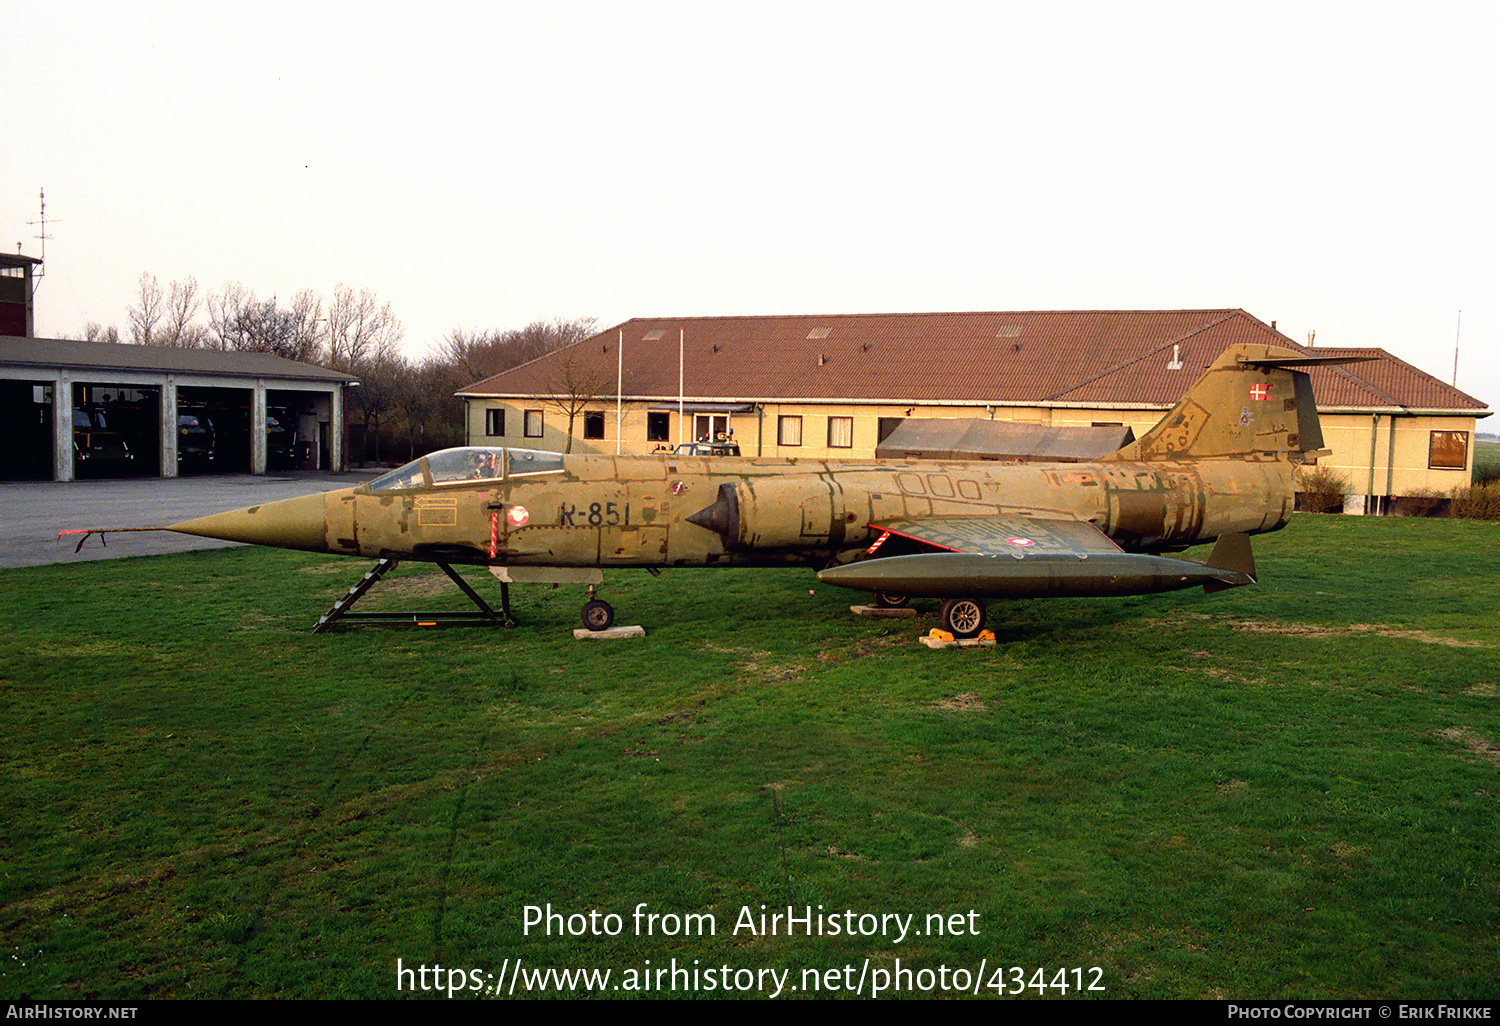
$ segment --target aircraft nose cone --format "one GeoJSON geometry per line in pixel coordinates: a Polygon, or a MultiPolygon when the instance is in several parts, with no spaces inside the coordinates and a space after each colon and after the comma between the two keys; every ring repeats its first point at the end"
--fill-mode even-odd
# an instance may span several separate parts
{"type": "Polygon", "coordinates": [[[169,529],[178,532],[232,541],[321,552],[328,551],[326,540],[325,497],[320,493],[302,497],[265,503],[240,510],[215,514],[172,525],[169,529]]]}

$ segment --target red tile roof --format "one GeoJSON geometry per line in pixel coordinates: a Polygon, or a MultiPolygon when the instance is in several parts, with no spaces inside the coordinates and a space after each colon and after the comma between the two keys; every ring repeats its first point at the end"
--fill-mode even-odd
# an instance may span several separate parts
{"type": "Polygon", "coordinates": [[[1319,406],[1324,408],[1397,406],[1413,409],[1485,411],[1485,404],[1379,348],[1350,348],[1316,347],[1315,354],[1333,356],[1375,356],[1376,360],[1337,367],[1317,368],[1312,375],[1319,406]]]}
{"type": "Polygon", "coordinates": [[[1053,311],[631,319],[584,341],[469,386],[459,393],[470,396],[529,396],[556,393],[567,363],[607,383],[606,394],[614,395],[619,340],[624,336],[624,396],[665,401],[678,395],[678,335],[684,332],[685,395],[698,400],[783,401],[811,399],[869,403],[940,402],[1052,405],[1136,404],[1169,407],[1225,347],[1238,342],[1271,344],[1322,355],[1377,354],[1379,361],[1342,368],[1315,368],[1312,373],[1320,407],[1392,407],[1483,411],[1484,404],[1379,350],[1307,350],[1240,309],[1168,311],[1053,311]],[[1182,367],[1169,367],[1175,352],[1182,367]]]}

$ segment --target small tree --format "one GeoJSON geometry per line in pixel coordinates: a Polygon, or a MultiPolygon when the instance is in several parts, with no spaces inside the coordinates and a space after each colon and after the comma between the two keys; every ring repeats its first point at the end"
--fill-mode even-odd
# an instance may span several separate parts
{"type": "Polygon", "coordinates": [[[566,452],[571,453],[574,427],[577,416],[607,393],[610,384],[608,378],[596,368],[588,366],[572,353],[558,360],[551,375],[543,386],[544,403],[565,415],[568,419],[566,452]]]}

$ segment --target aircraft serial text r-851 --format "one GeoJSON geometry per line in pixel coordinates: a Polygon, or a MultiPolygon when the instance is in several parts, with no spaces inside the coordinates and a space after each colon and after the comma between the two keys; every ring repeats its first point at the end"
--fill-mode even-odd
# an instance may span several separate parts
{"type": "MultiPolygon", "coordinates": [[[[1121,595],[1205,585],[1210,590],[1254,583],[1254,567],[1247,535],[1283,528],[1292,513],[1295,466],[1323,446],[1310,380],[1298,367],[1333,361],[1265,345],[1238,345],[1223,353],[1155,428],[1109,457],[1090,463],[1028,463],[569,455],[519,449],[466,447],[433,453],[358,487],[271,503],[176,524],[165,529],[209,537],[368,558],[485,565],[503,581],[596,581],[600,568],[809,565],[824,583],[876,593],[880,601],[899,603],[916,596],[943,599],[942,625],[960,636],[974,636],[984,624],[984,598],[1053,595],[1121,595]],[[1207,564],[1158,554],[1218,538],[1207,564]]],[[[584,624],[601,630],[614,620],[609,605],[596,600],[585,607],[584,624]]]]}

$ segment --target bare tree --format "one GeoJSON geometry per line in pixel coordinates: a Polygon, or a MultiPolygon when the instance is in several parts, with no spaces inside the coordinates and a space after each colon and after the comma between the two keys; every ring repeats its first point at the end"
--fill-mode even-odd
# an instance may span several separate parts
{"type": "Polygon", "coordinates": [[[558,319],[550,321],[537,320],[520,329],[505,333],[507,338],[525,360],[530,360],[581,341],[595,334],[596,318],[582,318],[569,321],[558,319]]]}
{"type": "Polygon", "coordinates": [[[372,360],[381,361],[395,359],[404,331],[401,322],[395,318],[389,303],[380,304],[376,296],[367,290],[362,290],[357,294],[348,286],[341,284],[335,287],[333,300],[328,309],[327,326],[328,364],[335,369],[350,371],[372,360]]]}
{"type": "Polygon", "coordinates": [[[292,357],[307,362],[323,363],[324,350],[323,339],[322,297],[310,289],[303,289],[294,296],[289,309],[291,330],[298,349],[307,355],[292,357]]]}
{"type": "Polygon", "coordinates": [[[388,360],[368,360],[359,372],[360,384],[347,392],[347,405],[359,414],[362,426],[361,463],[367,455],[380,461],[379,436],[382,419],[395,407],[401,381],[410,374],[406,362],[398,356],[388,360]]]}
{"type": "Polygon", "coordinates": [[[611,382],[606,374],[569,354],[556,361],[554,368],[542,387],[544,403],[558,410],[568,418],[566,453],[571,453],[575,421],[578,415],[608,392],[611,382]]]}
{"type": "Polygon", "coordinates": [[[455,368],[461,374],[464,384],[487,376],[481,368],[489,366],[485,358],[493,336],[476,330],[470,331],[454,327],[438,346],[436,356],[445,363],[455,368]]]}
{"type": "Polygon", "coordinates": [[[431,412],[425,429],[429,447],[433,449],[463,444],[467,434],[467,405],[454,394],[467,380],[457,380],[452,366],[435,357],[430,357],[421,365],[421,380],[430,397],[431,412]]]}
{"type": "Polygon", "coordinates": [[[467,411],[465,402],[457,397],[456,393],[476,379],[471,371],[451,357],[448,342],[456,335],[463,335],[456,330],[422,364],[424,378],[437,397],[435,409],[430,425],[432,434],[452,445],[462,444],[467,434],[466,425],[467,411]]]}
{"type": "Polygon", "coordinates": [[[207,344],[209,348],[221,350],[235,348],[232,343],[241,311],[254,300],[253,294],[240,283],[226,284],[219,293],[210,293],[207,298],[210,336],[207,344]]]}
{"type": "Polygon", "coordinates": [[[587,338],[594,333],[596,321],[593,317],[571,320],[535,321],[521,329],[481,332],[454,328],[439,346],[438,356],[462,371],[467,383],[491,376],[587,338]]]}
{"type": "Polygon", "coordinates": [[[290,309],[278,308],[275,299],[257,301],[252,291],[235,282],[208,298],[210,332],[209,346],[216,349],[261,352],[303,362],[316,362],[321,354],[321,344],[317,334],[318,314],[321,305],[315,294],[305,290],[296,296],[290,309]]]}
{"type": "Polygon", "coordinates": [[[91,342],[120,343],[119,329],[112,325],[107,327],[97,322],[89,321],[83,329],[83,340],[91,342]]]}
{"type": "Polygon", "coordinates": [[[439,361],[428,359],[419,365],[405,364],[396,389],[395,403],[402,413],[408,438],[408,459],[414,458],[421,452],[426,452],[455,439],[450,425],[444,423],[443,408],[446,404],[457,405],[452,398],[452,385],[448,367],[439,361]],[[440,444],[435,446],[428,443],[430,437],[436,438],[440,444]]]}
{"type": "Polygon", "coordinates": [[[148,272],[142,272],[138,282],[138,305],[129,308],[128,315],[132,342],[139,345],[150,345],[159,344],[157,327],[166,312],[165,297],[156,277],[148,272]]]}
{"type": "Polygon", "coordinates": [[[208,330],[195,322],[202,305],[199,295],[199,283],[195,277],[190,276],[180,281],[174,280],[169,287],[165,307],[165,321],[161,333],[161,344],[186,348],[195,348],[204,344],[208,330]]]}

